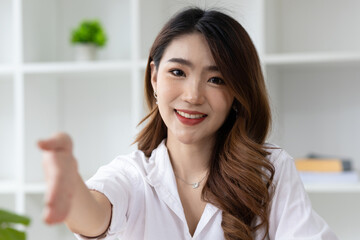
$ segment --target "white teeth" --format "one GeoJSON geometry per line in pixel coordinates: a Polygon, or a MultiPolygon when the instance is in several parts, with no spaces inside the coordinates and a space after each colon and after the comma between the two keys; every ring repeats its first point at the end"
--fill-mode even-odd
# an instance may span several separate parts
{"type": "Polygon", "coordinates": [[[196,119],[201,118],[207,115],[197,114],[190,114],[186,113],[176,110],[177,113],[182,116],[186,118],[192,119],[196,119]]]}

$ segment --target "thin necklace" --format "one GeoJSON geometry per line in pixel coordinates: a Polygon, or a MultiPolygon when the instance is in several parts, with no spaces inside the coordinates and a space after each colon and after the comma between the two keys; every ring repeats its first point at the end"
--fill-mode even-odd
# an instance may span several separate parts
{"type": "Polygon", "coordinates": [[[195,189],[199,187],[201,182],[204,180],[207,175],[206,173],[204,176],[200,181],[192,183],[189,183],[184,180],[176,175],[177,174],[174,174],[175,176],[176,177],[188,185],[191,185],[193,189],[195,189]]]}

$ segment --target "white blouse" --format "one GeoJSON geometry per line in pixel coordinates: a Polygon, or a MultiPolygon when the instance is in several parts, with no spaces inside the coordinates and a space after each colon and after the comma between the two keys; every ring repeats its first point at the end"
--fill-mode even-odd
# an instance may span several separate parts
{"type": "MultiPolygon", "coordinates": [[[[190,234],[177,188],[175,177],[164,140],[152,153],[150,157],[146,157],[142,151],[137,151],[125,156],[119,156],[107,165],[101,167],[94,176],[86,182],[88,188],[104,193],[113,205],[111,223],[105,237],[95,239],[148,240],[221,240],[225,238],[221,227],[222,211],[208,202],[192,237],[190,234]]],[[[275,170],[274,181],[276,188],[271,204],[269,219],[269,239],[274,240],[334,240],[338,239],[325,222],[313,209],[294,165],[293,159],[282,149],[272,149],[268,159],[274,164],[275,170]]],[[[263,235],[259,233],[254,240],[260,240],[263,235]]],[[[77,239],[90,239],[76,234],[77,239]]]]}

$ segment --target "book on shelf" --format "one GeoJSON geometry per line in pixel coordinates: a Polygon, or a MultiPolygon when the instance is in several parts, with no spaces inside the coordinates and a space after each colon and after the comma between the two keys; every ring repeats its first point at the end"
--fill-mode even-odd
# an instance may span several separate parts
{"type": "Polygon", "coordinates": [[[350,171],[353,169],[351,160],[347,160],[332,158],[326,158],[322,159],[312,158],[298,158],[300,159],[296,159],[295,164],[298,171],[302,171],[323,172],[337,172],[350,171]]]}
{"type": "Polygon", "coordinates": [[[328,184],[355,183],[359,182],[359,177],[358,173],[354,169],[352,160],[347,158],[342,158],[332,157],[316,154],[310,154],[304,158],[299,158],[295,160],[295,164],[298,171],[303,182],[307,184],[319,183],[328,184]]]}

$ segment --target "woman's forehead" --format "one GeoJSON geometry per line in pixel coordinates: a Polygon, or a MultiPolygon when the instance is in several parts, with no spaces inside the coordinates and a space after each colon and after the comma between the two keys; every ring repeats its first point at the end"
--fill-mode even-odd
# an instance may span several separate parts
{"type": "Polygon", "coordinates": [[[216,64],[214,60],[210,49],[205,37],[200,33],[191,33],[189,34],[185,34],[175,38],[169,44],[165,50],[161,61],[165,63],[172,59],[183,59],[191,63],[196,64],[200,64],[206,66],[212,66],[216,64]]]}

